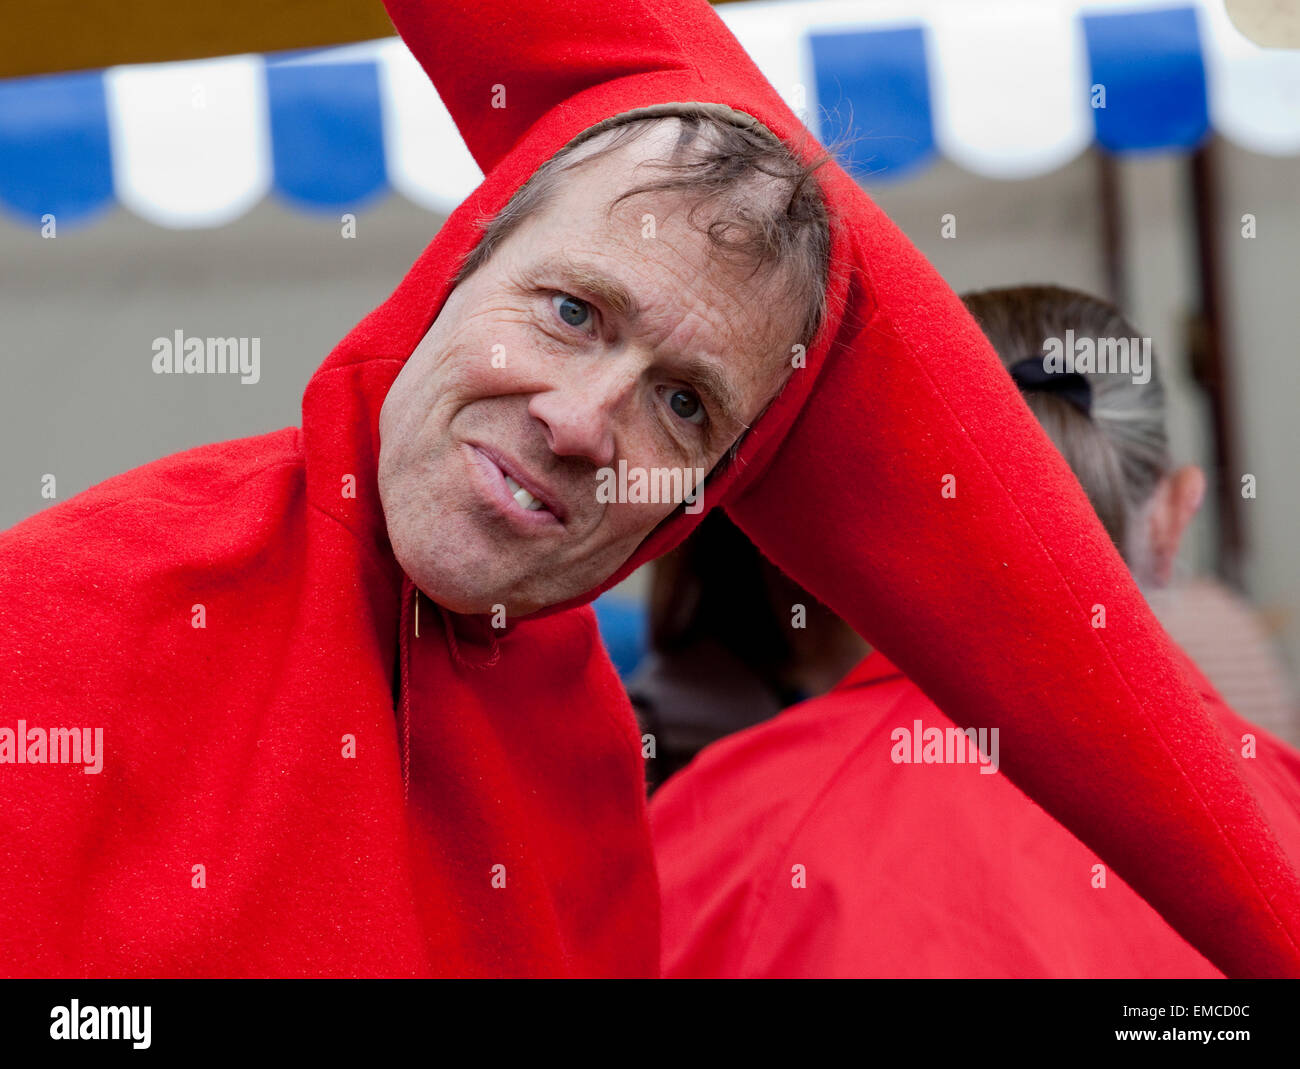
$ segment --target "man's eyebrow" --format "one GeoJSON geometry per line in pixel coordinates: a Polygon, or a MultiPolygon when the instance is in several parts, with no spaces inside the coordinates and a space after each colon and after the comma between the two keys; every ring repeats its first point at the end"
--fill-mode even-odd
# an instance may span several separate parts
{"type": "Polygon", "coordinates": [[[572,283],[628,322],[635,322],[641,313],[641,306],[629,289],[621,282],[605,274],[595,267],[585,262],[567,257],[559,257],[543,265],[561,273],[572,283]]]}
{"type": "Polygon", "coordinates": [[[717,363],[711,360],[699,357],[689,357],[682,364],[682,374],[696,390],[709,396],[720,415],[726,429],[746,425],[740,417],[740,401],[727,378],[717,363]]]}
{"type": "MultiPolygon", "coordinates": [[[[585,261],[563,256],[547,261],[542,270],[550,268],[566,278],[568,282],[597,300],[629,323],[634,323],[642,311],[639,302],[626,286],[585,261]]],[[[740,399],[722,369],[716,362],[703,357],[686,357],[681,363],[679,373],[693,388],[708,396],[726,427],[746,426],[740,415],[741,408],[740,399]]]]}

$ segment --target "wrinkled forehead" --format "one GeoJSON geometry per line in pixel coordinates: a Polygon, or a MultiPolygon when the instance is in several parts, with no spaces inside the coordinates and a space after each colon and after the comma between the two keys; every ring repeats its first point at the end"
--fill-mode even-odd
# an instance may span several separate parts
{"type": "MultiPolygon", "coordinates": [[[[629,141],[617,141],[620,128],[612,128],[577,147],[525,216],[512,236],[516,260],[590,260],[585,254],[615,258],[669,283],[695,290],[710,288],[710,300],[755,321],[761,320],[757,306],[769,304],[785,279],[781,263],[773,261],[757,265],[750,259],[728,253],[709,237],[710,228],[730,225],[724,221],[754,208],[765,197],[780,197],[776,180],[750,175],[729,186],[643,191],[643,187],[682,175],[680,167],[671,166],[681,127],[672,117],[654,124],[629,141]]],[[[611,302],[621,311],[629,302],[617,297],[611,302]]],[[[674,162],[690,164],[692,156],[689,151],[674,162]]]]}

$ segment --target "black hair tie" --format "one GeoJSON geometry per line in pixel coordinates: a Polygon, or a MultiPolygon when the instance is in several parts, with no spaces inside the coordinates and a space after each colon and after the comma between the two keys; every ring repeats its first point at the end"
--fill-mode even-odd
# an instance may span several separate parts
{"type": "Polygon", "coordinates": [[[1034,391],[1054,394],[1072,405],[1087,417],[1091,418],[1092,390],[1086,375],[1076,372],[1054,372],[1046,370],[1044,366],[1045,356],[1029,356],[1008,369],[1021,391],[1034,391]]]}

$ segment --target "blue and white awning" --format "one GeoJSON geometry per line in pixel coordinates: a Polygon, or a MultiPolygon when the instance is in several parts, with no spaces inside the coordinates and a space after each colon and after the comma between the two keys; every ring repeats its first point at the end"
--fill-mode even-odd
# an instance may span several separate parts
{"type": "MultiPolygon", "coordinates": [[[[1300,154],[1300,51],[1262,50],[1235,31],[1218,0],[987,0],[826,0],[726,5],[718,10],[783,96],[825,142],[847,134],[854,144],[848,163],[874,183],[911,174],[941,155],[977,174],[1008,180],[1058,169],[1096,141],[1111,151],[1187,150],[1213,131],[1256,153],[1300,154]]],[[[0,207],[28,222],[52,214],[63,224],[91,219],[115,200],[150,222],[177,228],[220,226],[238,217],[272,191],[304,210],[351,211],[392,190],[436,212],[447,214],[482,178],[430,83],[397,38],[302,55],[246,56],[0,81],[0,207]]]]}

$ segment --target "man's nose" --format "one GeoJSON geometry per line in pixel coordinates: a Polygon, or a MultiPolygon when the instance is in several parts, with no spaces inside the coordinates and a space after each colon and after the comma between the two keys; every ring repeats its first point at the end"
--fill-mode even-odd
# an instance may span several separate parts
{"type": "Polygon", "coordinates": [[[617,356],[608,354],[600,358],[571,368],[553,387],[535,394],[529,404],[529,413],[544,424],[550,449],[559,456],[581,456],[602,467],[612,465],[616,454],[615,430],[620,416],[625,413],[633,402],[640,378],[639,359],[630,351],[617,356]]]}

